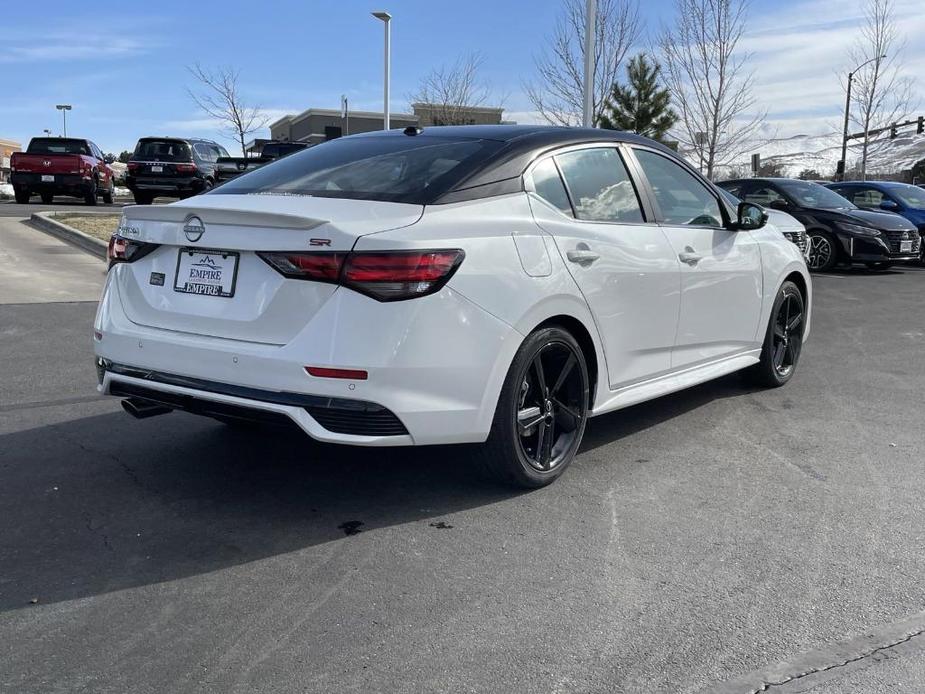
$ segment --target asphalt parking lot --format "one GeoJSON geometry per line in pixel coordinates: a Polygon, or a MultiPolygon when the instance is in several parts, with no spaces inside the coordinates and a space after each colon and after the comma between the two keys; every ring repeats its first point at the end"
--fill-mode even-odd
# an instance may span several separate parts
{"type": "Polygon", "coordinates": [[[363,450],[322,446],[283,430],[240,431],[180,413],[136,422],[115,401],[96,398],[89,328],[103,276],[102,264],[12,219],[0,219],[0,279],[17,267],[21,280],[0,285],[0,686],[2,692],[753,692],[916,692],[925,690],[922,644],[925,640],[925,532],[922,393],[925,388],[925,270],[911,268],[882,274],[848,271],[816,277],[813,333],[793,382],[776,391],[754,391],[736,376],[592,420],[577,462],[555,486],[528,494],[490,487],[468,471],[465,448],[363,450]]]}

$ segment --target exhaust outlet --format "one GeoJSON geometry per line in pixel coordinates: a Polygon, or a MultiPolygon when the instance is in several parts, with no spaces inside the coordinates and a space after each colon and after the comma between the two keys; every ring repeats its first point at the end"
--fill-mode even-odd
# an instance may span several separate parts
{"type": "Polygon", "coordinates": [[[149,401],[137,398],[126,398],[121,401],[122,406],[125,411],[137,419],[142,419],[165,414],[172,412],[172,408],[149,401]]]}

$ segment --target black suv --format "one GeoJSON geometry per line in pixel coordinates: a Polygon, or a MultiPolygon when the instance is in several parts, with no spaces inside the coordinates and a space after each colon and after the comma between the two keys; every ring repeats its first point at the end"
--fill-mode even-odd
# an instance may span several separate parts
{"type": "Polygon", "coordinates": [[[228,153],[222,146],[210,140],[190,138],[148,137],[139,140],[127,167],[126,186],[132,191],[136,204],[150,204],[155,197],[177,197],[183,199],[210,190],[215,183],[215,163],[219,157],[227,157],[228,153]]]}
{"type": "Polygon", "coordinates": [[[838,263],[864,263],[869,269],[882,270],[889,268],[895,261],[918,260],[921,240],[916,229],[907,219],[893,213],[863,210],[828,188],[813,182],[786,178],[757,178],[725,181],[716,184],[742,200],[783,211],[794,217],[805,226],[808,239],[807,265],[811,270],[822,271],[830,270],[838,263]]]}

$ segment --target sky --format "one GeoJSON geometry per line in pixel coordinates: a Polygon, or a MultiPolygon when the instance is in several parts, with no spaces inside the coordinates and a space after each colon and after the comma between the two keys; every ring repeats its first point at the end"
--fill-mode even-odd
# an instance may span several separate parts
{"type": "MultiPolygon", "coordinates": [[[[71,103],[67,134],[94,139],[105,152],[132,149],[138,137],[163,134],[210,137],[233,149],[234,145],[192,102],[186,89],[197,86],[186,67],[197,62],[205,67],[230,66],[240,70],[241,91],[271,119],[310,108],[339,108],[341,95],[346,93],[352,110],[382,110],[382,24],[369,13],[384,8],[392,14],[392,112],[404,111],[422,75],[473,51],[482,57],[481,77],[506,110],[505,117],[520,122],[540,122],[524,91],[524,83],[535,78],[534,60],[560,13],[561,0],[468,0],[459,3],[436,0],[387,0],[374,4],[361,0],[184,1],[108,3],[104,11],[86,3],[46,0],[38,11],[27,3],[6,3],[0,23],[0,135],[24,143],[47,128],[59,135],[63,119],[54,104],[71,103]]],[[[781,137],[838,130],[845,98],[838,78],[852,68],[845,54],[860,26],[861,0],[752,0],[743,50],[750,51],[758,108],[768,113],[765,135],[781,137]]],[[[895,0],[901,29],[906,38],[906,69],[919,77],[919,92],[925,91],[925,15],[918,0],[895,0]]],[[[637,50],[649,50],[653,36],[673,17],[673,0],[646,0],[641,11],[646,30],[637,50]]],[[[925,98],[916,113],[925,110],[925,98]]]]}

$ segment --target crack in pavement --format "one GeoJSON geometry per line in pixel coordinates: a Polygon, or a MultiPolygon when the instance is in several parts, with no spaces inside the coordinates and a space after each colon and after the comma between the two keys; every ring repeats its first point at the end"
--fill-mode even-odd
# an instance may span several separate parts
{"type": "MultiPolygon", "coordinates": [[[[870,659],[877,660],[877,656],[925,635],[925,612],[921,612],[909,618],[881,627],[862,636],[829,644],[821,648],[798,655],[792,659],[740,676],[719,685],[712,685],[701,690],[702,694],[758,694],[789,685],[814,675],[835,671],[841,668],[870,659]]],[[[915,647],[925,649],[925,639],[915,647]]]]}

